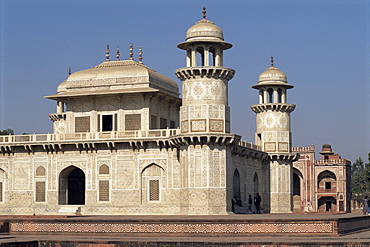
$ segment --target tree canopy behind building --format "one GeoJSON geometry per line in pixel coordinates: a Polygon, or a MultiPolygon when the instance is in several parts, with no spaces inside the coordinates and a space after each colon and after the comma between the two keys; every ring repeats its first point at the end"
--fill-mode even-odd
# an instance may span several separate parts
{"type": "Polygon", "coordinates": [[[352,166],[352,192],[355,193],[363,193],[370,192],[370,152],[368,155],[368,163],[364,163],[364,161],[360,158],[356,159],[352,166]]]}
{"type": "Polygon", "coordinates": [[[8,129],[10,128],[4,130],[0,130],[0,135],[13,135],[14,134],[14,130],[12,129],[8,129]]]}

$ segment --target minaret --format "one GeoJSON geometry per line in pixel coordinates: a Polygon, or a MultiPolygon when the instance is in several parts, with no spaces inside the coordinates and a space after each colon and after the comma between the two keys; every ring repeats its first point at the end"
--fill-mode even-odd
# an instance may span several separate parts
{"type": "Polygon", "coordinates": [[[228,104],[228,83],[233,77],[236,72],[232,69],[223,67],[223,51],[229,49],[232,45],[224,41],[222,30],[207,19],[203,8],[203,18],[187,30],[185,42],[180,43],[177,47],[186,51],[186,67],[175,70],[176,75],[182,82],[182,106],[180,107],[181,133],[178,138],[180,159],[180,168],[182,176],[182,188],[180,192],[181,202],[181,214],[227,214],[231,211],[232,183],[232,175],[231,146],[238,140],[237,136],[230,134],[230,112],[228,104]]]}
{"type": "Polygon", "coordinates": [[[186,67],[175,71],[176,75],[182,82],[182,106],[180,110],[181,130],[182,134],[199,133],[230,133],[230,112],[228,104],[228,81],[232,79],[235,73],[233,69],[223,67],[223,51],[232,47],[232,45],[224,41],[222,30],[212,22],[206,19],[206,11],[203,7],[203,19],[199,21],[193,26],[188,29],[186,35],[186,41],[179,44],[177,47],[186,51],[186,67]]]}
{"type": "Polygon", "coordinates": [[[271,56],[271,66],[259,76],[258,84],[251,87],[259,90],[259,103],[250,107],[256,114],[256,135],[255,133],[256,144],[261,147],[264,152],[268,153],[268,162],[270,173],[270,213],[285,213],[292,212],[292,163],[298,156],[291,153],[291,140],[290,113],[295,109],[295,105],[287,103],[287,90],[294,87],[288,84],[286,75],[274,66],[273,58],[271,56]]]}

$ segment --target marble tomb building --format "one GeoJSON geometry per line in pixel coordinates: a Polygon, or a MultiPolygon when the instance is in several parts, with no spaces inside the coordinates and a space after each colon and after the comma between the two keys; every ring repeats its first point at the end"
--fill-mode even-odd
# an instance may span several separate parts
{"type": "Polygon", "coordinates": [[[251,108],[256,114],[255,144],[247,143],[238,135],[230,133],[230,107],[228,103],[228,86],[235,73],[233,68],[224,67],[224,55],[233,45],[225,41],[222,30],[206,18],[205,12],[203,18],[187,30],[185,41],[176,46],[186,54],[186,66],[176,70],[175,74],[182,83],[182,98],[179,97],[178,83],[143,64],[140,50],[138,62],[134,60],[131,53],[129,60],[120,60],[118,51],[115,60],[111,61],[108,47],[105,61],[91,68],[73,73],[57,87],[57,93],[45,97],[56,102],[56,112],[49,115],[54,127],[53,134],[16,135],[0,136],[0,214],[29,214],[58,215],[79,213],[85,215],[108,214],[191,214],[216,215],[233,213],[247,213],[248,195],[261,194],[263,212],[278,213],[329,211],[349,211],[349,191],[348,172],[350,161],[333,162],[331,148],[325,147],[322,152],[327,159],[315,162],[312,148],[293,148],[290,115],[296,106],[288,102],[287,93],[293,86],[288,84],[286,75],[273,64],[259,76],[255,89],[258,100],[251,108]]]}

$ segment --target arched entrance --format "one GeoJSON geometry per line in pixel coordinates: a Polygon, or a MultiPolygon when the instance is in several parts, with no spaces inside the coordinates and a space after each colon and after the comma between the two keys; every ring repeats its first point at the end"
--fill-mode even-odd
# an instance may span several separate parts
{"type": "Polygon", "coordinates": [[[325,197],[321,197],[318,201],[318,211],[321,212],[333,212],[337,211],[337,202],[335,198],[331,196],[323,196],[325,197]]]}
{"type": "Polygon", "coordinates": [[[85,176],[84,172],[80,169],[74,166],[71,166],[66,168],[60,173],[59,178],[59,205],[85,205],[85,176]]]}
{"type": "Polygon", "coordinates": [[[233,197],[238,200],[241,200],[240,185],[240,175],[237,169],[236,169],[233,176],[233,197]]]}
{"type": "Polygon", "coordinates": [[[301,204],[302,199],[301,186],[301,182],[303,178],[301,172],[298,170],[294,168],[293,169],[293,206],[294,212],[300,212],[302,211],[301,204]]]}

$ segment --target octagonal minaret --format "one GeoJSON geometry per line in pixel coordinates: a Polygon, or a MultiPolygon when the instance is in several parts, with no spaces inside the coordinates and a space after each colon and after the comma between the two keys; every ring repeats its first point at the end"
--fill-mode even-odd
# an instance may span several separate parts
{"type": "Polygon", "coordinates": [[[268,153],[268,159],[265,163],[269,166],[270,180],[270,213],[288,213],[292,212],[292,164],[299,156],[296,154],[291,153],[291,138],[290,113],[295,109],[295,105],[287,103],[287,90],[294,87],[287,83],[287,78],[284,73],[274,66],[273,59],[271,56],[271,67],[259,75],[258,84],[251,87],[259,91],[259,103],[250,107],[256,114],[256,135],[255,133],[256,144],[261,147],[264,152],[268,153]]]}
{"type": "Polygon", "coordinates": [[[232,79],[235,73],[233,69],[223,67],[223,51],[232,47],[232,45],[224,41],[222,30],[212,22],[206,19],[205,8],[203,11],[203,19],[199,21],[187,30],[185,42],[180,43],[177,47],[186,51],[186,67],[175,70],[176,75],[182,82],[182,106],[180,110],[181,130],[182,134],[199,133],[230,133],[230,112],[228,104],[228,81],[232,79]]]}

